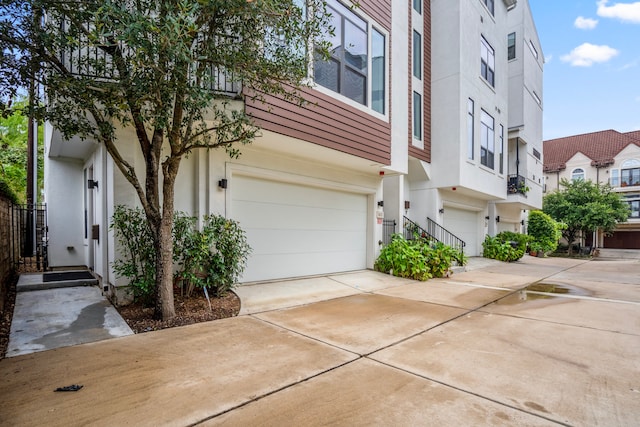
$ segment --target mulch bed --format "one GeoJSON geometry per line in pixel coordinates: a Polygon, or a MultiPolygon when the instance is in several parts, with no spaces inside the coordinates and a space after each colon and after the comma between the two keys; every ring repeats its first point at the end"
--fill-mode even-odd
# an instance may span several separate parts
{"type": "Polygon", "coordinates": [[[191,297],[182,296],[176,293],[174,300],[176,315],[173,319],[167,321],[157,320],[153,318],[154,307],[146,307],[138,303],[122,306],[117,308],[120,314],[135,333],[140,333],[181,326],[237,316],[240,309],[240,301],[235,293],[229,292],[224,296],[216,298],[210,298],[211,308],[203,293],[196,290],[191,297]]]}

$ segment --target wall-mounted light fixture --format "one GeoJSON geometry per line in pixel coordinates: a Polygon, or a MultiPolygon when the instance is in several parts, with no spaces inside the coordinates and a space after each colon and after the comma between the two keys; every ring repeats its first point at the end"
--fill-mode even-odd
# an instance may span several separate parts
{"type": "Polygon", "coordinates": [[[406,210],[410,209],[410,201],[404,201],[404,206],[405,210],[406,210]]]}
{"type": "Polygon", "coordinates": [[[525,219],[521,220],[521,225],[524,226],[525,222],[524,220],[525,219]]]}
{"type": "Polygon", "coordinates": [[[90,179],[88,179],[87,184],[87,188],[90,189],[98,188],[98,181],[90,179]]]}
{"type": "Polygon", "coordinates": [[[384,206],[384,201],[378,201],[377,204],[377,206],[382,207],[384,206]]]}
{"type": "Polygon", "coordinates": [[[218,185],[220,188],[225,189],[227,188],[228,183],[227,179],[221,179],[220,181],[219,179],[218,185]]]}
{"type": "Polygon", "coordinates": [[[489,220],[490,218],[490,216],[485,216],[485,220],[489,220]]]}
{"type": "Polygon", "coordinates": [[[444,212],[444,208],[440,208],[438,212],[441,214],[445,213],[444,212]]]}
{"type": "Polygon", "coordinates": [[[500,216],[496,216],[496,222],[500,222],[500,216]]]}

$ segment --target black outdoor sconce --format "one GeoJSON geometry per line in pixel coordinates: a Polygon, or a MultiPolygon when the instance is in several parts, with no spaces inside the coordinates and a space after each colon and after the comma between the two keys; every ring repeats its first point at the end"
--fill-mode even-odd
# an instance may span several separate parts
{"type": "Polygon", "coordinates": [[[90,179],[87,182],[87,188],[90,189],[98,188],[98,181],[90,179]]]}
{"type": "Polygon", "coordinates": [[[410,201],[404,201],[404,206],[405,210],[406,210],[410,209],[410,201]]]}
{"type": "Polygon", "coordinates": [[[384,206],[384,202],[382,201],[378,201],[377,204],[379,207],[383,207],[384,206]]]}
{"type": "Polygon", "coordinates": [[[496,216],[496,221],[497,223],[500,222],[500,216],[496,216]]]}
{"type": "Polygon", "coordinates": [[[218,186],[223,189],[226,189],[227,187],[228,182],[227,179],[222,179],[218,181],[218,186]]]}
{"type": "Polygon", "coordinates": [[[440,208],[438,212],[441,214],[445,213],[444,212],[444,208],[440,208]]]}

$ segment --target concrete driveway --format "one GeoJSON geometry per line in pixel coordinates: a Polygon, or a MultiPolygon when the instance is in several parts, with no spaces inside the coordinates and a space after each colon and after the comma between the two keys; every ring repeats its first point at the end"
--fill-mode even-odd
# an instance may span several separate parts
{"type": "Polygon", "coordinates": [[[587,261],[526,257],[512,264],[496,263],[446,279],[414,282],[368,271],[281,283],[239,288],[244,314],[239,317],[9,358],[0,361],[0,425],[71,425],[202,426],[431,425],[640,425],[640,261],[587,261]],[[58,387],[81,383],[82,389],[75,392],[53,392],[58,387]],[[543,282],[531,291],[524,289],[535,282],[543,282]],[[288,288],[290,300],[277,291],[288,288]]]}

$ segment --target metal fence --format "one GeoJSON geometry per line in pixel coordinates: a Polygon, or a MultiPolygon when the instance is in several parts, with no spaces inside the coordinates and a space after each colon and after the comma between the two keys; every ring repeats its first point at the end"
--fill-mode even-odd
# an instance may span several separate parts
{"type": "Polygon", "coordinates": [[[48,235],[47,216],[46,205],[13,205],[11,215],[12,228],[11,245],[12,260],[15,267],[19,270],[27,270],[44,271],[48,269],[48,256],[47,251],[48,235]]]}

